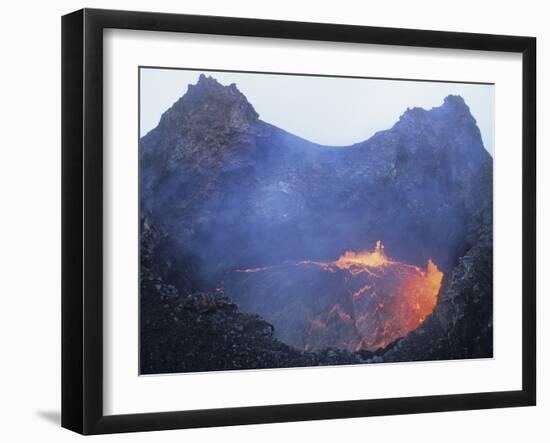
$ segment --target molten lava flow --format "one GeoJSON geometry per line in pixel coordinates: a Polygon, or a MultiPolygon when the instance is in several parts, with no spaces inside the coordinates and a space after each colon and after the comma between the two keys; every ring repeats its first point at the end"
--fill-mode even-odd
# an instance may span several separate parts
{"type": "Polygon", "coordinates": [[[372,289],[373,286],[368,284],[361,287],[361,288],[353,292],[352,295],[354,298],[358,298],[360,297],[366,292],[371,289],[372,289]]]}
{"type": "Polygon", "coordinates": [[[322,271],[333,272],[339,270],[350,274],[350,278],[344,277],[351,299],[345,312],[337,303],[325,316],[312,321],[306,339],[305,350],[321,349],[328,346],[343,347],[353,351],[364,349],[373,351],[384,347],[418,327],[433,310],[436,304],[443,276],[433,261],[429,260],[425,270],[418,267],[393,260],[386,256],[382,244],[379,240],[372,251],[355,252],[347,251],[335,261],[326,263],[312,262],[301,262],[300,264],[317,265],[322,271]]]}
{"type": "Polygon", "coordinates": [[[341,320],[347,322],[352,321],[352,319],[351,315],[343,311],[337,303],[329,312],[328,314],[328,318],[330,318],[334,316],[336,316],[341,320]]]}
{"type": "Polygon", "coordinates": [[[432,312],[436,304],[438,295],[441,285],[443,274],[431,260],[429,260],[426,271],[421,271],[421,273],[413,278],[408,279],[404,284],[401,290],[406,293],[408,298],[411,302],[412,311],[408,313],[406,324],[406,328],[412,330],[422,323],[427,316],[432,312]]]}
{"type": "Polygon", "coordinates": [[[302,346],[307,351],[314,351],[332,347],[353,351],[368,350],[373,351],[386,346],[415,329],[431,314],[436,305],[443,275],[432,260],[428,260],[426,269],[387,257],[382,241],[377,241],[373,249],[364,251],[346,251],[334,261],[315,261],[307,260],[263,267],[253,267],[234,270],[243,276],[236,279],[239,285],[234,291],[255,294],[244,300],[251,312],[259,313],[274,325],[280,337],[293,346],[302,346]]]}

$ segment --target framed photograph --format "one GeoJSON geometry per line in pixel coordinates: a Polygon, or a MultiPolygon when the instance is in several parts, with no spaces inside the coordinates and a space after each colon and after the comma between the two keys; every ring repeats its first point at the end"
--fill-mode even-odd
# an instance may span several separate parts
{"type": "Polygon", "coordinates": [[[63,163],[62,426],[83,434],[93,434],[536,405],[536,345],[535,220],[536,43],[535,38],[251,19],[83,9],[62,17],[62,159],[63,163]]]}

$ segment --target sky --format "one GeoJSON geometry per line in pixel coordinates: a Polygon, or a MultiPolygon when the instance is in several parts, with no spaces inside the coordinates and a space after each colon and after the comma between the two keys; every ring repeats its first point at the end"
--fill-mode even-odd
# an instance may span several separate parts
{"type": "Polygon", "coordinates": [[[140,136],[144,135],[157,125],[162,114],[187,91],[188,85],[196,83],[201,73],[214,77],[223,85],[234,83],[258,112],[262,120],[308,140],[327,146],[345,146],[368,139],[378,131],[391,128],[407,108],[420,107],[427,109],[441,105],[448,94],[458,94],[463,97],[480,129],[484,145],[490,154],[494,156],[494,86],[476,84],[354,78],[324,77],[208,71],[197,71],[174,69],[140,68],[140,136]]]}

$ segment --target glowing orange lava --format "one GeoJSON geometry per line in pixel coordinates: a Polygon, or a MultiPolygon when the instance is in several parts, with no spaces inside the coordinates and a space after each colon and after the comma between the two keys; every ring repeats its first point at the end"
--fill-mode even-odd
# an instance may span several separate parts
{"type": "Polygon", "coordinates": [[[405,281],[401,289],[407,296],[409,303],[407,315],[405,323],[406,328],[412,330],[422,323],[427,316],[432,312],[437,302],[437,299],[441,285],[443,274],[437,267],[431,259],[428,262],[426,271],[420,271],[420,274],[410,278],[405,281]]]}
{"type": "Polygon", "coordinates": [[[373,350],[384,347],[418,327],[435,308],[442,280],[443,274],[432,260],[428,261],[426,269],[393,260],[386,255],[381,241],[377,241],[374,250],[358,252],[347,251],[335,261],[326,263],[312,262],[302,262],[301,264],[318,265],[323,271],[332,272],[339,270],[351,273],[351,277],[346,280],[351,298],[346,312],[339,305],[335,305],[324,318],[317,318],[311,322],[305,349],[310,350],[320,349],[329,345],[346,348],[355,352],[362,349],[373,350]],[[341,321],[335,322],[334,312],[341,321]]]}
{"type": "Polygon", "coordinates": [[[340,269],[346,269],[351,271],[356,267],[376,267],[383,266],[391,262],[384,253],[384,247],[379,239],[376,243],[374,251],[369,252],[367,251],[357,252],[351,251],[347,251],[341,256],[333,264],[340,269]]]}
{"type": "Polygon", "coordinates": [[[373,351],[386,346],[415,329],[430,315],[436,306],[443,276],[435,263],[429,259],[425,268],[401,262],[387,256],[380,239],[371,251],[346,251],[336,260],[327,262],[306,260],[298,262],[272,266],[241,269],[234,271],[241,273],[256,273],[270,270],[280,272],[286,268],[305,267],[314,267],[332,275],[319,278],[318,293],[324,293],[328,281],[331,285],[335,304],[316,313],[309,317],[309,325],[303,337],[304,351],[315,351],[329,347],[344,348],[352,351],[369,350],[373,351]]]}

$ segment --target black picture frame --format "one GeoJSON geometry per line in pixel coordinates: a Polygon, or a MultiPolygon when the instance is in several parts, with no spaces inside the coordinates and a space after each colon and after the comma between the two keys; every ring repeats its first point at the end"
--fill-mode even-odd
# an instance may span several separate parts
{"type": "Polygon", "coordinates": [[[536,38],[526,37],[402,29],[220,17],[83,9],[64,16],[62,20],[62,426],[82,434],[96,434],[293,421],[524,406],[536,405],[536,397],[536,38]],[[522,54],[523,75],[522,120],[523,194],[522,297],[522,390],[511,391],[297,404],[289,404],[122,415],[105,415],[103,411],[103,301],[102,294],[103,274],[103,198],[103,147],[103,30],[108,28],[324,41],[507,52],[522,54]]]}

